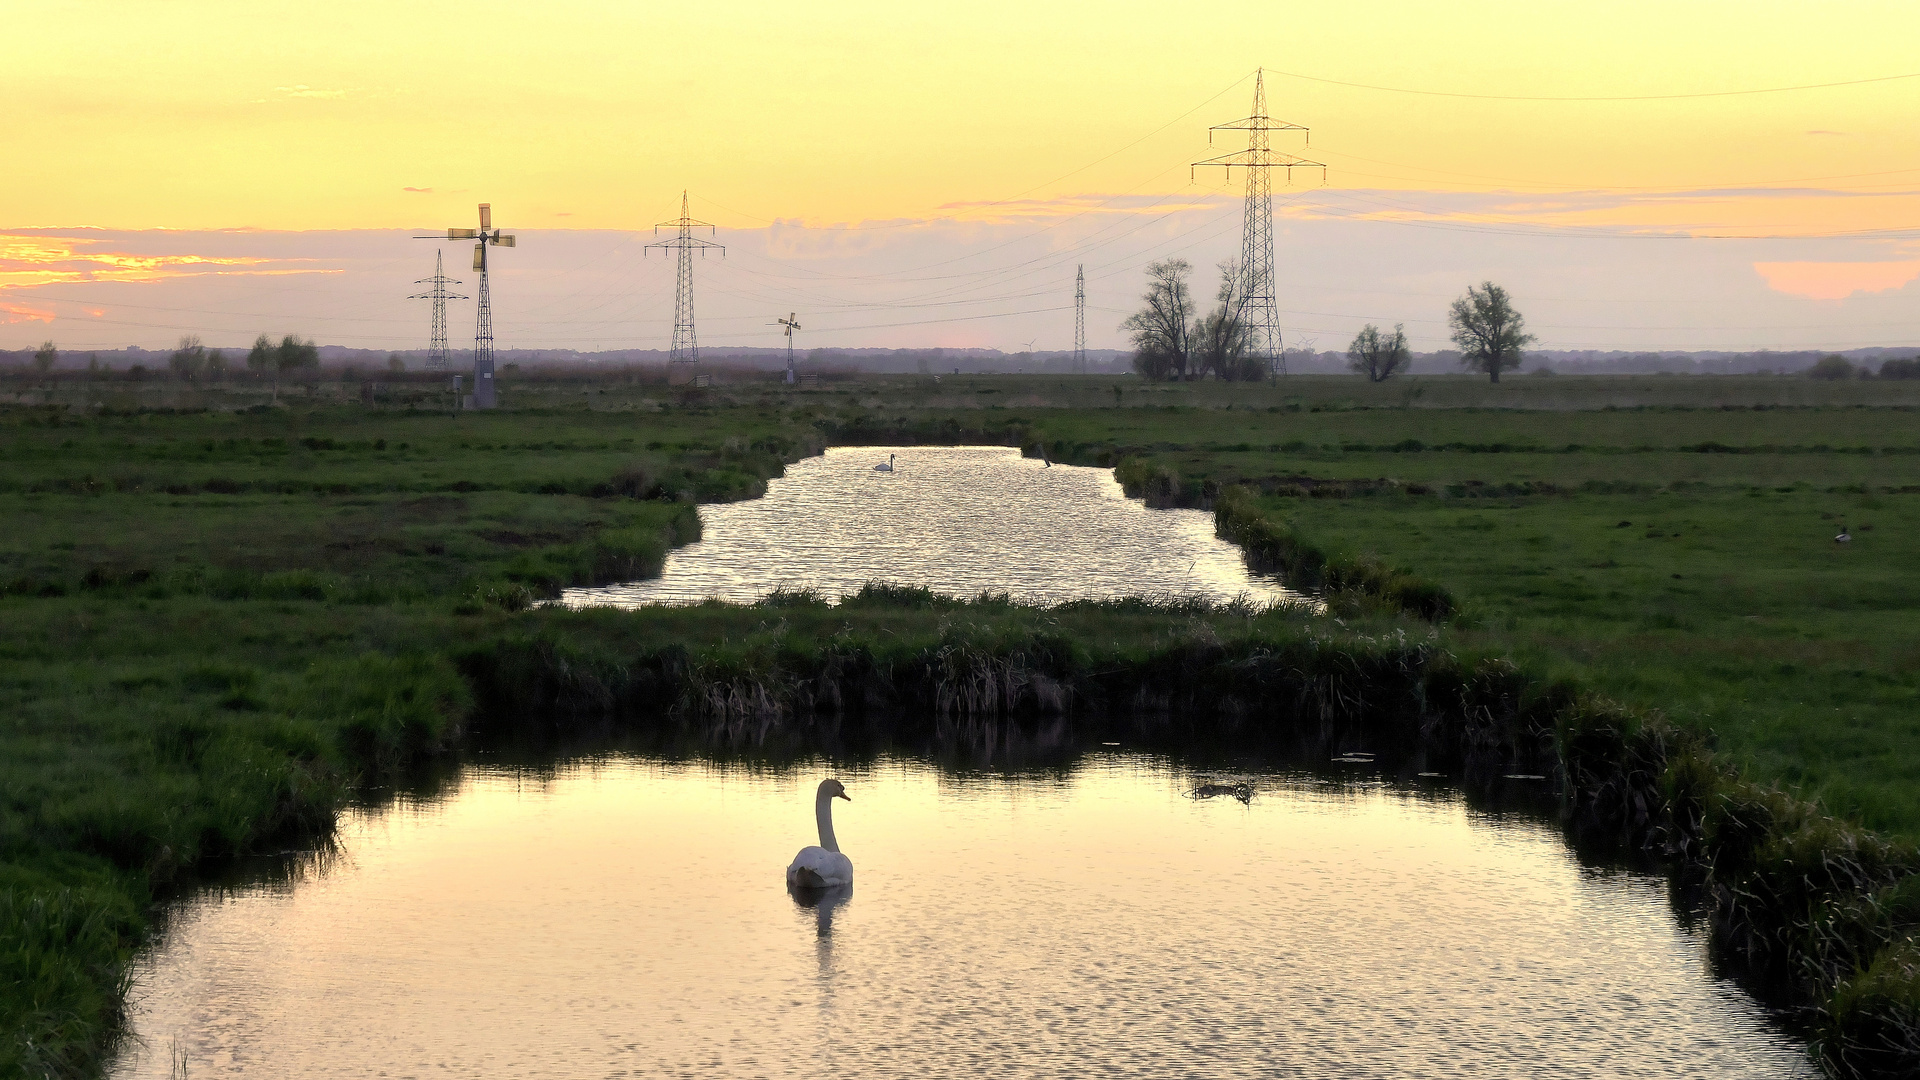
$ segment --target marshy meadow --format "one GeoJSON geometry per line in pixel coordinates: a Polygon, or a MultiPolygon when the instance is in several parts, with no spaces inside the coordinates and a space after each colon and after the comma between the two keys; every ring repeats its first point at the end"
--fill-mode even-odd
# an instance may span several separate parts
{"type": "Polygon", "coordinates": [[[955,1068],[964,1030],[1003,1032],[964,1060],[1112,1069],[1300,1067],[1504,1075],[1530,1054],[1571,1053],[1598,1075],[1911,1075],[1920,1063],[1920,382],[1819,381],[1796,377],[1288,378],[1270,383],[1149,383],[1125,376],[844,376],[789,388],[762,374],[669,388],[656,370],[509,373],[497,412],[460,412],[427,383],[261,385],[17,377],[0,415],[0,777],[0,1073],[43,1076],[267,1070],[283,1076],[401,1064],[354,1042],[356,992],[396,1010],[428,997],[479,1034],[499,1001],[452,987],[474,978],[569,1032],[568,1050],[524,1060],[478,1034],[451,1050],[409,1026],[392,1039],[478,1073],[789,1071],[781,1046],[804,1046],[861,1075],[955,1068]],[[826,774],[847,784],[833,820],[864,891],[797,903],[723,857],[774,814],[772,870],[812,828],[807,793],[826,774]],[[578,598],[673,575],[706,542],[762,569],[749,598],[591,604],[578,598]],[[1186,524],[1117,558],[1118,577],[1204,583],[1085,592],[1074,522],[1097,511],[1186,524]],[[969,550],[933,550],[915,519],[1015,512],[1037,515],[969,550]],[[559,897],[634,897],[602,915],[632,932],[572,942],[538,915],[559,897]],[[826,588],[801,570],[810,549],[872,540],[881,571],[826,588]],[[602,1029],[565,1005],[578,979],[629,979],[641,1001],[602,1029]],[[468,969],[447,958],[518,935],[551,962],[468,969]],[[1373,1050],[1327,1049],[1352,1017],[1373,1013],[1373,1050]],[[996,570],[1011,584],[955,592],[943,567],[996,570]],[[313,971],[277,963],[274,941],[312,938],[313,971]],[[763,1034],[706,1035],[764,1008],[783,1017],[763,1034]],[[219,971],[253,972],[245,988],[206,996],[219,971]],[[410,984],[411,948],[449,985],[410,984]],[[1138,890],[1181,883],[1157,914],[1138,890]],[[261,1054],[308,1035],[308,1057],[261,1054]],[[1165,1029],[1177,1052],[1130,1040],[1165,1029]],[[1397,995],[1439,994],[1425,1015],[1397,995]]]}

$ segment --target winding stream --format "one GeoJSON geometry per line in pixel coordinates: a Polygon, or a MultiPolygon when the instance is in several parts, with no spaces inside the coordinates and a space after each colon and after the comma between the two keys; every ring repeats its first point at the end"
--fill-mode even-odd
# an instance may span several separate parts
{"type": "Polygon", "coordinates": [[[1243,595],[1259,603],[1298,598],[1273,577],[1250,574],[1238,549],[1214,535],[1212,514],[1196,510],[1152,510],[1125,496],[1110,470],[1047,464],[1005,447],[838,447],[791,465],[761,499],[700,507],[704,539],[669,554],[661,578],[619,585],[567,590],[562,600],[571,605],[697,602],[708,597],[751,602],[778,588],[814,588],[831,600],[872,581],[919,585],[956,597],[1006,591],[1016,599],[1043,603],[1123,596],[1196,596],[1225,601],[1243,595]],[[895,455],[893,473],[874,470],[895,455]]]}
{"type": "Polygon", "coordinates": [[[1712,975],[1702,934],[1676,923],[1663,878],[1581,865],[1547,819],[1476,812],[1454,791],[1383,782],[1363,765],[1335,774],[1240,762],[1252,799],[1189,797],[1201,774],[1186,764],[1123,748],[1094,746],[1061,768],[983,773],[896,754],[855,766],[743,767],[615,753],[533,770],[473,764],[439,798],[351,816],[332,864],[300,881],[207,892],[180,906],[165,942],[142,963],[133,1007],[147,1049],[128,1055],[117,1076],[164,1077],[176,1046],[197,1076],[842,1077],[1786,1077],[1808,1076],[1800,1050],[1735,985],[1712,975]],[[783,866],[812,836],[812,787],[832,770],[854,796],[836,809],[836,828],[857,869],[852,895],[807,908],[783,889],[783,866]]]}
{"type": "MultiPolygon", "coordinates": [[[[1664,877],[1584,863],[1567,847],[1544,791],[1521,799],[1537,811],[1490,813],[1440,776],[1359,753],[1328,760],[1170,756],[1117,736],[1063,729],[1062,744],[1008,764],[1005,742],[955,754],[922,747],[744,763],[629,748],[515,763],[481,753],[431,795],[349,813],[330,854],[295,860],[296,872],[203,889],[172,906],[165,937],[139,961],[131,1006],[136,1033],[113,1075],[167,1078],[182,1055],[191,1076],[320,1077],[1277,1077],[1809,1077],[1804,1047],[1710,962],[1702,927],[1677,915],[1664,877]],[[857,870],[853,892],[810,907],[786,893],[781,873],[797,847],[814,842],[811,791],[824,774],[841,777],[854,799],[837,807],[837,831],[857,870]],[[1206,781],[1243,782],[1245,799],[1191,797],[1206,781]]],[[[756,597],[783,585],[837,595],[879,578],[966,596],[987,588],[1041,601],[1130,593],[1285,599],[1277,583],[1250,575],[1204,513],[1146,511],[1101,471],[1044,465],[1003,449],[901,449],[892,475],[871,470],[888,451],[843,448],[793,466],[759,501],[703,509],[708,539],[673,554],[662,580],[569,593],[568,603],[633,604],[756,597]]]]}

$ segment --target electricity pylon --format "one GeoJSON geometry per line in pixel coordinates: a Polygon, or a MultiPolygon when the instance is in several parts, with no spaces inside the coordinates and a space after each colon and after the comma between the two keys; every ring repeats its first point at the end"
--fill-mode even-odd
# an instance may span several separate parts
{"type": "Polygon", "coordinates": [[[711,224],[689,218],[686,194],[683,190],[682,213],[678,219],[656,224],[656,235],[661,227],[674,227],[677,231],[675,238],[646,245],[643,251],[655,248],[676,249],[678,257],[675,321],[669,361],[674,364],[692,364],[698,362],[698,351],[694,320],[692,252],[699,249],[703,257],[707,249],[718,248],[724,257],[725,246],[692,236],[693,229],[700,227],[715,229],[711,224]]]}
{"type": "Polygon", "coordinates": [[[487,249],[491,246],[516,247],[516,238],[492,227],[490,204],[483,203],[478,206],[479,230],[449,228],[446,232],[446,240],[464,239],[477,240],[474,252],[473,267],[479,274],[479,280],[473,374],[474,381],[473,398],[474,408],[491,410],[496,404],[494,358],[494,341],[491,323],[490,296],[487,249]]]}
{"type": "Polygon", "coordinates": [[[1224,167],[1230,180],[1232,166],[1245,167],[1247,174],[1241,259],[1241,313],[1251,328],[1253,353],[1266,361],[1272,376],[1285,375],[1285,361],[1277,308],[1270,169],[1285,168],[1290,179],[1293,167],[1317,167],[1325,169],[1325,164],[1271,150],[1270,133],[1274,131],[1309,131],[1305,126],[1274,120],[1267,114],[1263,69],[1257,73],[1252,113],[1247,118],[1209,128],[1210,145],[1215,131],[1247,131],[1247,149],[1195,162],[1191,168],[1216,165],[1224,167]]]}
{"type": "Polygon", "coordinates": [[[436,249],[436,266],[433,278],[417,280],[415,284],[428,285],[432,287],[429,291],[411,295],[408,299],[427,299],[432,301],[430,341],[426,365],[429,370],[444,370],[449,366],[450,356],[446,323],[446,300],[468,300],[466,295],[450,293],[447,286],[461,284],[461,281],[446,278],[443,271],[442,254],[436,249]]]}
{"type": "Polygon", "coordinates": [[[1074,347],[1071,368],[1072,373],[1085,375],[1088,371],[1086,351],[1084,264],[1078,267],[1076,280],[1075,303],[1075,324],[1074,347]]]}

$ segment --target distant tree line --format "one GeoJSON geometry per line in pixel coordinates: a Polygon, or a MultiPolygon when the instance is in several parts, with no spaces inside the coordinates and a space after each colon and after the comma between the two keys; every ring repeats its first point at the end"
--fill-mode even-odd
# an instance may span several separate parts
{"type": "MultiPolygon", "coordinates": [[[[1132,335],[1134,371],[1150,379],[1180,381],[1211,376],[1227,381],[1258,380],[1270,374],[1268,360],[1259,354],[1258,332],[1246,315],[1247,281],[1240,265],[1231,261],[1220,264],[1220,282],[1213,307],[1202,312],[1188,282],[1192,267],[1186,260],[1174,258],[1151,263],[1147,269],[1148,285],[1140,308],[1120,325],[1132,335]]],[[[1520,367],[1526,346],[1536,341],[1504,288],[1490,281],[1468,288],[1466,295],[1452,302],[1448,320],[1462,367],[1485,373],[1498,384],[1502,372],[1520,367]]],[[[1406,370],[1413,360],[1403,325],[1396,325],[1390,334],[1369,323],[1356,336],[1347,352],[1349,369],[1381,383],[1406,370]]]]}
{"type": "MultiPolygon", "coordinates": [[[[1865,365],[1856,365],[1840,354],[1831,354],[1822,358],[1806,371],[1808,377],[1824,380],[1839,380],[1855,378],[1873,378],[1876,374],[1865,365]]],[[[1912,359],[1890,359],[1882,362],[1877,378],[1898,380],[1920,378],[1920,356],[1912,359]]]]}

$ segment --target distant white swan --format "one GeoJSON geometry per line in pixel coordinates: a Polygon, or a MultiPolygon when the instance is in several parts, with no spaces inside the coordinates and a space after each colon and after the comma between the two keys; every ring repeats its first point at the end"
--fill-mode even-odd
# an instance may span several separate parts
{"type": "Polygon", "coordinates": [[[1835,542],[1846,543],[1850,542],[1852,538],[1846,526],[1842,524],[1841,531],[1834,538],[1835,542]]]}
{"type": "Polygon", "coordinates": [[[839,850],[832,825],[832,800],[836,797],[851,801],[842,784],[835,779],[826,779],[819,785],[816,797],[816,817],[819,835],[819,845],[802,848],[787,869],[786,879],[789,886],[801,888],[826,888],[852,884],[853,875],[852,861],[839,850]]]}
{"type": "Polygon", "coordinates": [[[876,465],[873,467],[875,471],[890,472],[895,471],[894,462],[896,455],[890,453],[888,462],[876,465]]]}

